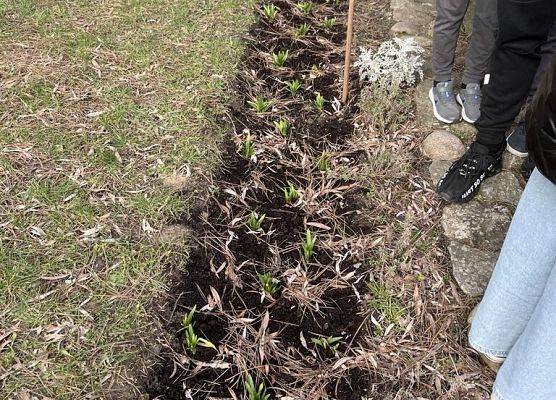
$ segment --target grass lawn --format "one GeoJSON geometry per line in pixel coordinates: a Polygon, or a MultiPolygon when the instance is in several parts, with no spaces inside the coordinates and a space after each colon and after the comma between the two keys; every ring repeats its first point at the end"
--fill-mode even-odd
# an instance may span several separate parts
{"type": "Polygon", "coordinates": [[[177,195],[175,189],[200,176],[218,161],[218,145],[222,135],[222,117],[231,92],[227,85],[237,65],[242,46],[239,38],[250,23],[251,13],[245,0],[0,0],[0,398],[43,398],[66,399],[86,398],[127,397],[119,388],[128,387],[149,361],[142,358],[143,342],[152,338],[157,323],[148,306],[165,292],[167,264],[177,265],[186,247],[168,244],[158,238],[166,223],[188,212],[189,197],[177,195]]]}

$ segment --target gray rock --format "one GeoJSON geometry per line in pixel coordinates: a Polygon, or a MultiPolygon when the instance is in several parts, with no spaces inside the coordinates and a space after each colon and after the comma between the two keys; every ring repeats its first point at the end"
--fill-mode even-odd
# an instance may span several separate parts
{"type": "Polygon", "coordinates": [[[478,194],[487,201],[494,203],[502,203],[509,204],[515,207],[518,203],[522,193],[522,189],[518,180],[512,172],[508,171],[503,171],[495,176],[484,181],[478,194]]]}
{"type": "Polygon", "coordinates": [[[441,219],[441,223],[443,227],[446,237],[453,241],[458,241],[470,246],[483,250],[498,251],[502,245],[513,214],[505,206],[488,206],[475,201],[467,203],[460,205],[453,204],[445,207],[441,219]]]}
{"type": "Polygon", "coordinates": [[[479,250],[458,242],[450,242],[448,249],[451,258],[452,270],[453,276],[463,292],[470,296],[479,296],[483,295],[497,260],[498,252],[491,252],[479,250]]]}
{"type": "Polygon", "coordinates": [[[420,30],[419,31],[419,26],[412,22],[408,21],[400,21],[393,25],[390,30],[394,35],[404,35],[415,36],[419,34],[420,30]]]}
{"type": "Polygon", "coordinates": [[[426,49],[430,49],[432,45],[432,42],[430,38],[429,37],[421,36],[416,36],[415,38],[415,42],[420,46],[426,49]]]}
{"type": "Polygon", "coordinates": [[[440,179],[448,169],[452,163],[451,161],[437,160],[433,160],[429,167],[429,172],[431,176],[431,179],[434,185],[436,185],[440,179]]]}
{"type": "Polygon", "coordinates": [[[172,173],[161,176],[161,181],[163,186],[177,192],[185,190],[191,182],[191,178],[188,174],[184,174],[177,172],[172,173]]]}
{"type": "Polygon", "coordinates": [[[181,225],[170,225],[163,227],[158,236],[160,242],[167,244],[189,244],[194,236],[194,232],[187,228],[181,225]]]}
{"type": "Polygon", "coordinates": [[[434,131],[423,141],[422,146],[423,153],[432,160],[437,160],[452,161],[458,159],[464,153],[466,149],[462,142],[458,137],[447,131],[443,130],[434,131]]]}
{"type": "Polygon", "coordinates": [[[410,20],[412,27],[417,31],[411,35],[415,36],[419,33],[430,38],[428,39],[429,43],[432,35],[432,24],[434,20],[434,14],[431,9],[423,7],[422,5],[414,2],[407,2],[402,6],[392,6],[392,17],[394,21],[404,23],[410,20]]]}
{"type": "Polygon", "coordinates": [[[503,169],[510,170],[518,172],[520,169],[525,158],[521,158],[510,153],[506,151],[505,153],[504,151],[502,163],[503,169]]]}

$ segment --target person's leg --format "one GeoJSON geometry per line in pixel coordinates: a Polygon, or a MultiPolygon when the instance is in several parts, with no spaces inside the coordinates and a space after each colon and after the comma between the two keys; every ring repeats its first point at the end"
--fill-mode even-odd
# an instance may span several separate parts
{"type": "Polygon", "coordinates": [[[556,13],[556,0],[498,0],[498,11],[499,33],[489,70],[490,74],[490,83],[484,86],[480,116],[475,125],[478,130],[476,139],[465,154],[453,163],[437,185],[437,192],[445,201],[460,203],[469,201],[475,196],[484,180],[501,170],[502,158],[506,145],[505,133],[517,115],[530,87],[540,60],[539,49],[546,40],[556,13]]]}
{"type": "Polygon", "coordinates": [[[548,38],[541,48],[541,59],[540,64],[535,74],[531,88],[530,93],[530,97],[534,96],[540,82],[543,73],[549,66],[552,59],[556,53],[556,18],[549,32],[548,38]]]}
{"type": "Polygon", "coordinates": [[[484,78],[494,46],[498,28],[496,4],[497,0],[477,0],[474,14],[471,38],[466,56],[465,67],[462,79],[462,87],[457,96],[457,100],[462,108],[462,118],[467,122],[472,124],[477,121],[480,116],[480,107],[482,99],[482,93],[481,84],[484,78]]]}
{"type": "Polygon", "coordinates": [[[475,7],[475,12],[473,21],[471,38],[466,56],[464,73],[462,79],[462,84],[477,83],[482,83],[489,64],[496,40],[498,28],[497,11],[497,0],[477,0],[475,7]]]}
{"type": "Polygon", "coordinates": [[[545,285],[556,262],[556,186],[535,170],[528,183],[517,208],[497,263],[487,289],[474,317],[469,336],[470,345],[481,353],[497,357],[506,357],[524,330],[545,289],[545,285]]]}
{"type": "Polygon", "coordinates": [[[463,20],[468,6],[469,0],[437,0],[436,4],[437,12],[436,18],[434,23],[432,43],[432,59],[434,79],[437,83],[452,80],[452,71],[454,60],[455,51],[461,26],[463,20]]]}
{"type": "Polygon", "coordinates": [[[490,68],[491,73],[489,85],[485,85],[480,117],[475,125],[478,131],[477,142],[492,148],[496,148],[504,143],[506,130],[510,127],[527,95],[541,58],[540,51],[542,44],[546,41],[556,13],[556,2],[552,0],[498,0],[498,11],[499,33],[490,68]]]}
{"type": "MultiPolygon", "coordinates": [[[[526,327],[507,357],[498,374],[494,387],[495,398],[506,400],[556,400],[556,268],[555,264],[547,281],[544,292],[537,305],[526,327]]],[[[549,244],[554,246],[554,242],[549,244]]]]}
{"type": "MultiPolygon", "coordinates": [[[[539,67],[537,69],[527,98],[525,102],[525,106],[527,108],[537,90],[542,76],[549,66],[552,59],[556,53],[556,18],[550,30],[548,38],[541,48],[541,53],[542,55],[539,67]]],[[[518,117],[517,123],[510,133],[507,138],[507,148],[509,152],[517,156],[526,158],[528,156],[528,152],[526,144],[525,131],[526,133],[525,119],[522,117],[518,117]]],[[[522,166],[524,176],[527,176],[531,174],[532,170],[530,166],[531,163],[525,160],[522,166]]]]}
{"type": "Polygon", "coordinates": [[[432,42],[433,52],[432,60],[434,77],[434,83],[429,92],[429,96],[435,117],[440,121],[446,123],[451,123],[458,122],[461,118],[461,109],[456,100],[452,79],[452,73],[455,51],[459,35],[460,28],[468,6],[469,0],[437,0],[437,13],[434,25],[432,42]]]}

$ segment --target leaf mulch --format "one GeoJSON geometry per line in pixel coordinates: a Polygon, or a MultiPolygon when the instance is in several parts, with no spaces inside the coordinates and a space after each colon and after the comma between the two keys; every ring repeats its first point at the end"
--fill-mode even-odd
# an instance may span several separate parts
{"type": "Polygon", "coordinates": [[[270,22],[260,7],[261,19],[251,30],[242,73],[237,76],[237,96],[229,111],[232,127],[221,173],[209,184],[210,198],[183,224],[196,233],[198,242],[185,269],[174,276],[173,298],[164,315],[166,328],[173,338],[162,347],[160,364],[144,385],[151,399],[247,399],[244,382],[250,375],[258,385],[264,382],[266,393],[276,399],[325,399],[478,398],[487,391],[481,383],[485,379],[475,359],[465,350],[464,319],[468,305],[461,299],[446,270],[444,253],[436,230],[438,205],[427,182],[420,176],[424,165],[418,154],[417,132],[410,119],[400,131],[381,136],[363,128],[368,124],[358,114],[356,101],[360,87],[353,88],[349,105],[339,104],[346,2],[318,1],[307,14],[295,3],[282,0],[273,2],[279,9],[276,20],[270,22]],[[314,252],[304,253],[303,244],[308,235],[316,238],[314,252]],[[273,57],[281,51],[289,51],[284,66],[277,66],[273,57]],[[293,186],[298,196],[287,202],[283,190],[293,186]],[[293,95],[287,85],[297,79],[302,87],[293,95]],[[187,346],[192,332],[206,342],[187,346]],[[182,318],[193,309],[193,320],[187,329],[182,318]],[[288,132],[280,132],[275,123],[287,120],[288,132]],[[324,28],[324,20],[336,18],[333,28],[324,28]],[[319,93],[325,100],[322,110],[315,104],[319,93]],[[300,37],[300,26],[308,25],[308,32],[300,37]],[[274,285],[270,290],[262,287],[265,279],[274,285]],[[259,228],[248,222],[263,218],[259,228]]]}

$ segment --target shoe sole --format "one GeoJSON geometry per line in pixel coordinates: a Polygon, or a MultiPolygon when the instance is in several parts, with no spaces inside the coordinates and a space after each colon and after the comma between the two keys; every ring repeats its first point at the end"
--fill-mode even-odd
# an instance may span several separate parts
{"type": "Polygon", "coordinates": [[[521,152],[513,148],[508,144],[507,147],[506,146],[508,152],[516,156],[521,158],[525,158],[527,157],[529,153],[527,152],[521,152]]]}
{"type": "Polygon", "coordinates": [[[429,98],[431,102],[433,107],[433,111],[435,118],[444,123],[451,124],[455,123],[460,121],[462,119],[454,120],[449,120],[443,117],[438,113],[435,101],[434,98],[433,89],[432,87],[429,91],[429,98]]]}
{"type": "Polygon", "coordinates": [[[461,99],[460,95],[459,94],[456,96],[456,100],[461,107],[462,109],[462,119],[471,124],[473,124],[477,121],[475,120],[473,120],[468,117],[465,112],[465,108],[461,99]]]}

